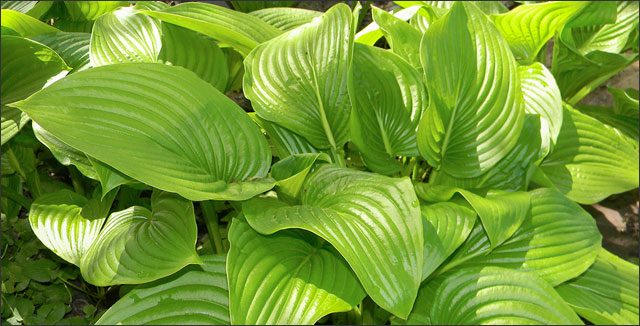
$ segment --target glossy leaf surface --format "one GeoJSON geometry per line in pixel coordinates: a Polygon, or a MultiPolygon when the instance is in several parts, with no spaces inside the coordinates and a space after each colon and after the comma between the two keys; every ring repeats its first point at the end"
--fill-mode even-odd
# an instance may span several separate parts
{"type": "Polygon", "coordinates": [[[312,21],[316,17],[322,15],[322,12],[297,8],[276,7],[278,8],[268,8],[252,11],[250,15],[257,17],[274,27],[286,32],[308,23],[312,21]]]}

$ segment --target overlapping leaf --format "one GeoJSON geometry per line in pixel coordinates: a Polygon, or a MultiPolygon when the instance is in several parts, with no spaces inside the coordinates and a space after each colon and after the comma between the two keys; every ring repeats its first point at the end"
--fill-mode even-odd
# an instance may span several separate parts
{"type": "Polygon", "coordinates": [[[570,324],[574,325],[583,324],[580,319],[549,284],[533,275],[499,267],[486,267],[480,268],[464,269],[447,276],[437,290],[429,315],[431,323],[438,325],[455,325],[532,324],[555,324],[559,325],[570,324]]]}
{"type": "Polygon", "coordinates": [[[614,111],[616,114],[638,118],[639,114],[640,109],[639,102],[639,95],[638,90],[632,88],[628,88],[624,90],[609,87],[608,90],[613,98],[614,102],[614,111]]]}
{"type": "Polygon", "coordinates": [[[323,161],[330,162],[329,155],[322,153],[295,154],[281,160],[272,166],[271,175],[276,181],[276,190],[280,199],[292,201],[296,201],[305,180],[307,176],[317,162],[323,161]]]}
{"type": "Polygon", "coordinates": [[[623,192],[638,187],[638,157],[637,146],[624,135],[619,133],[612,127],[604,124],[596,119],[565,105],[563,123],[557,144],[553,151],[542,163],[533,180],[537,183],[543,185],[554,186],[569,198],[583,204],[590,204],[595,203],[613,194],[623,192]]]}
{"type": "Polygon", "coordinates": [[[54,2],[48,1],[2,1],[1,5],[2,9],[8,9],[22,13],[38,19],[49,10],[54,2]]]}
{"type": "Polygon", "coordinates": [[[14,104],[26,112],[41,126],[65,143],[137,180],[163,190],[175,192],[191,200],[219,199],[244,200],[273,187],[273,180],[260,178],[266,176],[271,156],[267,143],[259,129],[238,106],[210,85],[183,68],[157,64],[117,64],[99,67],[76,73],[63,79],[25,100],[14,104]]]}
{"type": "Polygon", "coordinates": [[[352,79],[350,83],[350,96],[352,104],[351,123],[351,134],[352,140],[359,148],[363,156],[363,160],[372,171],[388,175],[398,172],[402,165],[396,160],[396,156],[419,156],[416,142],[415,133],[423,109],[427,104],[427,96],[421,75],[399,56],[379,48],[356,43],[354,53],[352,79]]]}
{"type": "Polygon", "coordinates": [[[88,33],[57,32],[59,33],[40,34],[32,39],[46,45],[55,51],[69,66],[73,68],[72,72],[84,70],[91,67],[89,53],[91,35],[88,33]]]}
{"type": "Polygon", "coordinates": [[[338,150],[347,140],[350,108],[347,90],[347,81],[352,53],[352,14],[347,5],[338,4],[311,23],[302,26],[256,48],[245,60],[244,94],[251,100],[254,109],[260,117],[286,128],[304,137],[316,148],[338,150]]]}
{"type": "MultiPolygon", "coordinates": [[[[355,34],[354,39],[355,42],[373,46],[380,38],[384,35],[378,24],[374,21],[361,30],[355,34]]],[[[421,15],[417,15],[418,11],[422,11],[431,12],[430,8],[426,8],[420,5],[410,6],[394,12],[390,12],[394,17],[399,19],[405,21],[412,19],[412,18],[421,15]]],[[[429,13],[424,13],[425,15],[429,15],[429,13]]]]}
{"type": "Polygon", "coordinates": [[[475,177],[485,172],[504,158],[515,145],[520,134],[524,118],[523,102],[516,62],[506,42],[489,19],[474,4],[456,3],[448,13],[429,27],[421,43],[421,56],[427,82],[430,104],[420,122],[417,141],[420,152],[430,165],[455,177],[475,177]]]}
{"type": "Polygon", "coordinates": [[[227,271],[229,283],[229,305],[232,324],[296,324],[300,325],[313,324],[322,317],[330,313],[352,310],[366,295],[356,277],[339,253],[324,240],[308,232],[300,230],[286,230],[267,236],[256,233],[242,218],[235,218],[229,232],[230,249],[228,254],[227,271]]]}
{"type": "Polygon", "coordinates": [[[13,35],[17,35],[30,38],[42,34],[60,32],[57,28],[44,23],[35,18],[19,12],[7,9],[1,9],[1,18],[0,18],[2,29],[2,34],[13,33],[13,35]]]}
{"type": "Polygon", "coordinates": [[[638,295],[639,291],[638,278],[639,270],[637,265],[627,262],[605,250],[601,249],[595,262],[585,273],[574,279],[558,286],[556,289],[560,295],[578,314],[597,325],[624,324],[635,324],[639,317],[638,309],[639,303],[638,295]]]}
{"type": "Polygon", "coordinates": [[[319,169],[307,177],[301,196],[301,205],[290,206],[274,199],[255,198],[243,205],[243,210],[250,225],[260,233],[271,234],[283,229],[301,228],[317,234],[336,248],[355,272],[367,293],[379,306],[400,317],[406,317],[412,307],[422,275],[423,241],[423,227],[417,199],[409,179],[396,179],[323,164],[319,169]]]}
{"type": "Polygon", "coordinates": [[[120,299],[105,312],[95,324],[99,325],[134,324],[141,325],[152,324],[191,325],[196,324],[229,325],[228,290],[226,272],[225,255],[216,255],[214,256],[202,256],[203,265],[189,265],[173,275],[136,287],[120,299]]]}
{"type": "Polygon", "coordinates": [[[282,31],[270,25],[259,18],[223,7],[205,3],[185,3],[159,10],[142,12],[150,16],[158,18],[163,21],[187,28],[211,37],[233,48],[245,56],[255,47],[259,44],[280,35],[282,31]]]}
{"type": "Polygon", "coordinates": [[[266,8],[250,12],[250,15],[257,17],[264,21],[270,25],[279,29],[285,32],[289,31],[312,21],[316,17],[320,16],[323,13],[316,11],[297,8],[287,8],[284,7],[280,8],[266,8]]]}
{"type": "Polygon", "coordinates": [[[70,16],[70,20],[75,21],[93,21],[98,19],[102,15],[110,12],[120,7],[129,6],[129,1],[65,1],[64,3],[70,16]]]}
{"type": "Polygon", "coordinates": [[[379,25],[382,32],[390,45],[392,51],[400,56],[415,68],[421,68],[419,48],[423,33],[406,22],[399,18],[397,18],[383,10],[374,7],[372,10],[372,17],[375,23],[379,25]]]}

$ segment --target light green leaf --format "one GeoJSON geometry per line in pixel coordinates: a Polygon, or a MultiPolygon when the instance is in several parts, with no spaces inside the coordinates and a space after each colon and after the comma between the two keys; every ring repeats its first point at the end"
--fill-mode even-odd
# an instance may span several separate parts
{"type": "Polygon", "coordinates": [[[312,146],[305,138],[287,129],[276,124],[263,119],[256,115],[256,118],[264,129],[275,147],[277,155],[282,159],[290,155],[308,153],[318,153],[322,151],[312,146]]]}
{"type": "Polygon", "coordinates": [[[628,116],[636,118],[640,115],[639,112],[640,108],[639,101],[639,94],[638,90],[632,88],[628,88],[624,90],[608,87],[609,92],[613,98],[614,104],[614,111],[616,114],[628,116]]]}
{"type": "Polygon", "coordinates": [[[117,8],[130,5],[128,1],[63,1],[68,11],[72,21],[91,21],[96,20],[103,14],[111,12],[117,8]]]}
{"type": "Polygon", "coordinates": [[[41,127],[41,126],[34,122],[32,125],[34,133],[37,139],[48,148],[54,157],[63,165],[67,166],[73,164],[84,175],[92,179],[98,180],[98,176],[88,157],[82,152],[66,144],[52,134],[41,127]]]}
{"type": "Polygon", "coordinates": [[[244,94],[251,100],[254,110],[262,118],[286,128],[302,136],[315,147],[321,149],[332,148],[334,151],[341,148],[347,140],[350,109],[347,87],[347,80],[352,54],[352,13],[345,4],[338,4],[313,21],[259,46],[245,59],[244,94]]]}
{"type": "Polygon", "coordinates": [[[577,325],[583,323],[552,287],[544,281],[532,275],[508,269],[495,267],[478,268],[461,270],[446,277],[437,289],[430,313],[431,322],[436,325],[481,325],[504,324],[518,324],[522,325],[535,324],[577,325]]]}
{"type": "Polygon", "coordinates": [[[538,276],[554,286],[580,275],[594,262],[601,247],[602,237],[599,232],[594,219],[578,205],[565,197],[554,189],[541,188],[531,192],[531,210],[529,215],[512,237],[499,246],[491,250],[488,239],[480,226],[476,225],[466,241],[439,272],[443,272],[453,268],[495,266],[519,270],[538,276]]]}
{"type": "Polygon", "coordinates": [[[580,315],[597,325],[610,325],[615,324],[620,325],[637,323],[639,316],[638,310],[639,302],[638,295],[639,291],[638,278],[639,271],[638,266],[622,259],[605,250],[601,249],[595,262],[585,273],[570,281],[560,285],[556,289],[562,298],[580,315]]]}
{"type": "Polygon", "coordinates": [[[72,72],[84,70],[91,67],[90,63],[89,52],[91,33],[86,33],[59,32],[57,33],[41,34],[32,39],[36,41],[45,44],[59,54],[60,56],[69,66],[73,68],[72,72]]]}
{"type": "MultiPolygon", "coordinates": [[[[384,35],[378,24],[374,21],[361,30],[355,34],[354,38],[355,42],[373,46],[380,38],[384,35]]],[[[395,12],[390,12],[394,17],[404,21],[405,21],[421,15],[417,15],[418,11],[424,11],[424,15],[428,15],[433,11],[429,9],[431,8],[424,7],[420,5],[416,5],[401,9],[395,12]]]]}
{"type": "Polygon", "coordinates": [[[5,29],[12,31],[21,36],[30,38],[41,34],[59,32],[61,31],[56,28],[25,14],[15,11],[7,9],[2,9],[0,18],[2,29],[2,34],[5,35],[5,29]]]}
{"type": "Polygon", "coordinates": [[[222,92],[224,92],[229,78],[229,74],[226,57],[214,40],[187,29],[168,23],[162,23],[162,48],[158,56],[158,61],[167,64],[180,66],[190,70],[222,92]]]}
{"type": "MultiPolygon", "coordinates": [[[[398,5],[405,8],[411,6],[416,5],[420,5],[430,7],[438,10],[438,16],[442,16],[447,13],[449,9],[451,9],[456,1],[393,1],[398,5]]],[[[474,4],[481,10],[486,14],[494,14],[506,12],[509,10],[499,1],[468,1],[474,4]]]]}
{"type": "Polygon", "coordinates": [[[226,255],[201,256],[203,265],[189,265],[173,275],[145,284],[136,287],[120,299],[105,312],[95,324],[99,325],[114,325],[118,324],[131,325],[192,325],[196,324],[205,325],[229,325],[228,290],[225,265],[226,255]]]}
{"type": "Polygon", "coordinates": [[[6,106],[6,104],[23,99],[42,88],[49,82],[64,77],[69,69],[63,60],[50,48],[40,43],[18,36],[1,35],[2,52],[1,73],[1,100],[2,104],[1,119],[1,143],[4,144],[16,134],[28,122],[29,117],[18,109],[6,106]]]}
{"type": "Polygon", "coordinates": [[[419,198],[427,202],[438,202],[449,201],[454,195],[459,194],[464,197],[478,214],[482,223],[491,242],[491,247],[494,248],[510,237],[519,227],[529,212],[530,204],[529,194],[524,192],[508,192],[496,190],[479,190],[475,193],[464,189],[440,185],[432,185],[418,182],[415,186],[416,193],[419,198]]]}
{"type": "Polygon", "coordinates": [[[165,9],[170,7],[171,6],[167,3],[160,1],[137,1],[133,7],[137,10],[149,10],[149,11],[165,9]]]}
{"type": "Polygon", "coordinates": [[[160,10],[143,12],[143,13],[161,20],[170,23],[190,29],[213,38],[233,48],[245,56],[256,46],[281,34],[281,31],[258,18],[247,14],[207,3],[185,3],[160,10]]]}
{"type": "Polygon", "coordinates": [[[421,56],[427,84],[430,103],[419,124],[417,140],[420,152],[430,165],[455,177],[465,178],[479,176],[501,161],[516,144],[524,121],[523,100],[517,66],[506,42],[489,19],[473,4],[458,2],[452,8],[449,13],[434,23],[426,32],[421,44],[421,56]]]}
{"type": "Polygon", "coordinates": [[[541,119],[538,115],[526,114],[522,132],[519,137],[517,143],[507,156],[487,172],[477,177],[469,178],[456,178],[451,176],[444,172],[440,172],[436,174],[431,174],[429,181],[433,184],[438,184],[468,189],[497,189],[511,191],[523,191],[527,189],[535,164],[542,158],[541,147],[542,143],[541,136],[541,119]]]}
{"type": "Polygon", "coordinates": [[[563,40],[568,40],[584,55],[596,50],[613,53],[620,53],[625,47],[631,33],[638,25],[639,4],[635,1],[617,1],[617,17],[614,24],[600,24],[582,27],[578,27],[564,30],[562,36],[563,40]]]}
{"type": "Polygon", "coordinates": [[[563,123],[557,144],[553,151],[542,163],[533,178],[534,182],[542,185],[555,187],[569,198],[582,204],[593,204],[613,194],[623,192],[638,187],[639,169],[638,152],[637,148],[632,141],[612,127],[602,123],[596,119],[565,105],[563,123]]]}
{"type": "Polygon", "coordinates": [[[311,325],[326,314],[352,310],[366,295],[354,274],[339,253],[324,240],[308,232],[300,230],[287,230],[266,236],[255,232],[243,218],[234,218],[229,234],[230,248],[228,255],[227,272],[229,284],[229,303],[231,323],[252,325],[256,324],[311,325]]]}
{"type": "Polygon", "coordinates": [[[570,28],[614,23],[616,21],[617,9],[616,11],[617,1],[589,1],[587,5],[578,13],[567,22],[566,27],[570,28]]]}
{"type": "Polygon", "coordinates": [[[283,7],[279,8],[266,8],[253,11],[248,14],[259,18],[274,27],[286,32],[292,30],[310,22],[316,17],[321,16],[322,12],[297,8],[288,8],[283,7]]]}
{"type": "Polygon", "coordinates": [[[434,302],[436,291],[444,279],[443,277],[437,277],[426,282],[420,287],[414,307],[407,319],[403,320],[398,318],[391,318],[391,325],[433,325],[430,318],[431,308],[434,302]]]}
{"type": "Polygon", "coordinates": [[[25,14],[38,19],[50,9],[53,3],[52,1],[2,1],[2,9],[8,9],[16,11],[25,14]]]}
{"type": "Polygon", "coordinates": [[[362,44],[355,44],[352,78],[349,83],[349,91],[353,109],[350,118],[352,140],[358,147],[362,154],[365,164],[373,171],[388,175],[398,172],[402,165],[396,160],[396,156],[418,156],[415,132],[423,109],[427,104],[428,99],[421,75],[399,56],[386,50],[362,44]]]}
{"type": "Polygon", "coordinates": [[[605,52],[597,50],[584,55],[579,52],[574,46],[565,41],[563,37],[557,37],[554,42],[552,62],[552,72],[561,91],[563,99],[568,103],[573,105],[578,102],[601,84],[638,59],[638,54],[620,54],[605,52]]]}
{"type": "Polygon", "coordinates": [[[108,165],[93,158],[88,157],[89,161],[94,169],[96,173],[97,177],[101,184],[102,194],[103,197],[113,189],[120,185],[130,183],[134,181],[131,178],[121,172],[116,170],[108,165]]]}
{"type": "MultiPolygon", "coordinates": [[[[627,140],[633,143],[637,150],[639,141],[638,137],[639,133],[638,115],[634,116],[627,115],[616,113],[620,111],[608,107],[590,106],[579,106],[578,110],[583,113],[595,118],[606,125],[614,128],[618,132],[625,136],[627,140]]],[[[637,103],[636,105],[636,110],[638,110],[637,103]]]]}
{"type": "Polygon", "coordinates": [[[383,10],[378,8],[372,7],[372,17],[375,23],[379,25],[381,30],[389,44],[392,51],[400,56],[415,68],[420,70],[421,66],[419,48],[423,33],[406,22],[383,10]]]}
{"type": "Polygon", "coordinates": [[[400,317],[406,317],[412,307],[422,275],[423,243],[423,227],[417,199],[408,178],[396,179],[329,165],[324,165],[308,176],[302,190],[301,205],[290,206],[273,199],[254,198],[243,205],[243,210],[250,225],[256,230],[264,234],[271,234],[283,229],[300,228],[314,233],[333,245],[347,261],[358,277],[366,292],[379,306],[400,317]]]}
{"type": "Polygon", "coordinates": [[[91,49],[90,54],[91,64],[95,67],[109,64],[135,62],[155,62],[162,46],[162,33],[159,21],[148,16],[138,13],[133,7],[123,7],[112,12],[104,14],[96,20],[91,36],[91,49]]]}
{"type": "MultiPolygon", "coordinates": [[[[18,195],[22,195],[22,182],[18,174],[6,175],[3,174],[1,178],[2,191],[6,193],[0,199],[1,206],[1,211],[8,219],[12,219],[17,216],[22,206],[21,204],[9,199],[7,193],[10,192],[18,195]]],[[[5,166],[2,166],[2,171],[4,174],[5,166]]],[[[29,209],[29,206],[24,208],[29,209]]]]}
{"type": "Polygon", "coordinates": [[[34,232],[43,244],[64,260],[79,266],[82,258],[97,238],[108,214],[108,210],[115,196],[111,196],[103,203],[94,199],[92,203],[84,197],[68,190],[59,190],[59,191],[42,195],[32,204],[29,214],[29,221],[34,232]],[[107,206],[107,211],[102,214],[88,214],[88,210],[83,214],[84,206],[89,210],[95,205],[107,206]]]}
{"type": "Polygon", "coordinates": [[[506,13],[491,16],[497,27],[509,44],[513,53],[517,59],[532,62],[546,43],[557,31],[561,31],[567,22],[578,14],[589,5],[589,1],[555,1],[536,4],[529,4],[521,5],[506,13]]]}
{"type": "Polygon", "coordinates": [[[246,200],[273,187],[274,180],[265,177],[270,165],[271,154],[265,139],[256,125],[235,103],[193,73],[183,68],[158,64],[137,64],[108,65],[79,72],[69,76],[35,94],[26,100],[13,104],[26,112],[41,126],[65,143],[133,178],[156,188],[177,193],[191,200],[246,200]],[[113,143],[121,144],[114,148],[113,143]]]}
{"type": "Polygon", "coordinates": [[[330,159],[328,155],[324,153],[312,153],[308,154],[295,154],[287,157],[279,161],[272,166],[271,175],[276,181],[276,190],[280,199],[284,199],[295,202],[306,178],[314,165],[319,161],[330,162],[330,159]]]}

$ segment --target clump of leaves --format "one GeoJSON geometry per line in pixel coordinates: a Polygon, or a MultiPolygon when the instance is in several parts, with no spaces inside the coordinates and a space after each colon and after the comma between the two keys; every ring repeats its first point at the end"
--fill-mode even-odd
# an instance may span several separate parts
{"type": "MultiPolygon", "coordinates": [[[[604,250],[594,219],[580,207],[638,187],[638,91],[612,89],[614,108],[582,106],[579,100],[638,58],[638,2],[549,2],[519,5],[510,11],[499,2],[397,2],[405,8],[391,13],[371,7],[373,22],[360,30],[362,6],[337,4],[324,13],[287,7],[291,2],[233,3],[235,10],[204,3],[120,2],[3,3],[2,19],[2,194],[3,228],[27,232],[25,220],[16,217],[21,206],[28,212],[29,225],[41,243],[74,267],[54,280],[56,260],[3,259],[3,271],[34,266],[41,281],[63,286],[76,277],[95,286],[101,296],[121,285],[119,300],[90,320],[100,324],[533,324],[630,324],[638,321],[638,267],[604,250]],[[224,94],[241,90],[252,105],[243,109],[224,94]],[[547,46],[553,46],[551,62],[546,62],[547,46]]],[[[3,317],[14,323],[49,323],[69,308],[43,302],[38,309],[16,296],[3,301],[3,317]]],[[[34,284],[11,272],[3,297],[34,284]]],[[[92,316],[105,305],[100,300],[82,310],[92,316]]]]}

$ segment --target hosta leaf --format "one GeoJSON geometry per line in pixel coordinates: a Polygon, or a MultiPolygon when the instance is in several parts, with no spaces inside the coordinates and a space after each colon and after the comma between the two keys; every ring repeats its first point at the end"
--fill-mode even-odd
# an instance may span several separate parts
{"type": "Polygon", "coordinates": [[[418,50],[423,35],[420,31],[401,19],[397,18],[383,10],[373,7],[372,10],[372,18],[379,26],[390,46],[392,51],[400,56],[415,68],[421,68],[420,55],[418,50]]]}
{"type": "Polygon", "coordinates": [[[1,18],[2,34],[5,35],[5,29],[15,32],[18,35],[25,37],[33,37],[41,34],[59,32],[61,31],[54,27],[42,22],[35,18],[19,12],[7,9],[1,9],[1,18]]]}
{"type": "Polygon", "coordinates": [[[319,153],[321,151],[312,146],[305,138],[285,128],[256,116],[256,118],[269,136],[276,150],[278,156],[282,159],[290,155],[308,153],[319,153]]]}
{"type": "Polygon", "coordinates": [[[163,21],[187,28],[211,37],[233,48],[245,56],[256,46],[281,34],[281,31],[258,18],[247,14],[207,3],[185,3],[159,10],[142,12],[148,15],[160,19],[163,21]]]}
{"type": "Polygon", "coordinates": [[[171,6],[167,3],[160,1],[137,1],[133,7],[137,10],[149,10],[149,11],[165,9],[170,7],[171,6]]]}
{"type": "Polygon", "coordinates": [[[189,265],[173,275],[145,284],[136,287],[120,299],[105,312],[95,324],[99,325],[114,325],[118,324],[133,325],[191,325],[195,324],[206,325],[229,325],[228,292],[225,264],[226,255],[216,255],[214,256],[202,256],[203,265],[189,265]]]}
{"type": "Polygon", "coordinates": [[[579,13],[578,13],[567,22],[566,27],[569,28],[615,23],[616,19],[616,2],[610,1],[611,2],[605,1],[600,2],[598,1],[589,1],[579,13]]]}
{"type": "Polygon", "coordinates": [[[441,284],[444,278],[442,277],[438,277],[428,281],[421,286],[418,293],[414,307],[410,314],[406,320],[395,318],[391,319],[391,325],[433,325],[430,318],[431,308],[434,302],[436,291],[441,284]]]}
{"type": "Polygon", "coordinates": [[[443,269],[448,270],[456,266],[463,267],[470,267],[495,266],[520,270],[538,276],[554,286],[580,275],[593,263],[600,249],[602,237],[597,229],[594,219],[578,205],[566,198],[557,191],[552,189],[542,188],[531,192],[531,210],[529,215],[512,237],[499,246],[491,250],[488,239],[478,224],[467,239],[443,269]]]}
{"type": "Polygon", "coordinates": [[[324,240],[308,232],[300,230],[286,230],[267,236],[256,233],[243,219],[235,218],[229,231],[230,249],[228,255],[227,269],[229,284],[229,305],[232,324],[286,324],[311,325],[327,314],[350,310],[364,298],[365,294],[356,277],[339,253],[324,240]]]}
{"type": "Polygon", "coordinates": [[[459,2],[454,5],[447,15],[435,22],[426,32],[421,44],[421,56],[428,87],[430,104],[420,121],[417,139],[420,152],[430,165],[455,177],[467,178],[477,176],[485,172],[505,157],[516,143],[521,131],[524,117],[520,84],[516,63],[506,42],[486,16],[473,4],[459,2]]]}
{"type": "Polygon", "coordinates": [[[230,1],[230,2],[234,9],[244,12],[253,12],[261,9],[275,7],[289,7],[296,3],[295,1],[230,1]]]}
{"type": "Polygon", "coordinates": [[[624,90],[608,87],[608,90],[612,97],[614,101],[614,111],[616,114],[628,116],[636,118],[639,116],[639,112],[640,108],[639,103],[639,94],[638,90],[632,88],[628,88],[624,90]]]}
{"type": "Polygon", "coordinates": [[[531,324],[554,324],[559,325],[570,324],[577,325],[583,323],[552,287],[542,280],[532,275],[508,269],[495,267],[478,268],[461,270],[446,277],[437,289],[430,315],[431,322],[436,325],[457,325],[514,324],[526,325],[531,324]]]}
{"type": "MultiPolygon", "coordinates": [[[[384,35],[379,25],[374,21],[361,30],[355,34],[354,39],[355,42],[373,46],[384,35]]],[[[418,11],[422,11],[431,12],[429,7],[429,9],[420,5],[412,6],[390,13],[395,17],[403,21],[407,21],[413,17],[419,16],[421,15],[417,15],[418,11]]],[[[427,15],[429,13],[424,13],[427,15]]]]}
{"type": "Polygon", "coordinates": [[[22,37],[2,35],[1,40],[2,48],[1,77],[1,91],[2,97],[1,126],[2,130],[1,143],[5,143],[10,139],[25,125],[29,118],[22,112],[15,108],[6,106],[6,104],[23,99],[45,86],[47,82],[60,78],[66,75],[69,69],[63,60],[50,48],[40,43],[22,37]]]}
{"type": "Polygon", "coordinates": [[[399,56],[386,50],[356,43],[354,52],[352,80],[350,82],[350,95],[352,103],[351,124],[351,133],[352,141],[357,145],[363,156],[363,160],[372,171],[388,175],[398,172],[402,165],[396,160],[396,156],[419,156],[415,135],[415,131],[423,109],[427,103],[427,94],[420,74],[399,56]]]}
{"type": "Polygon", "coordinates": [[[129,183],[134,181],[131,178],[121,172],[114,169],[108,165],[93,158],[88,157],[90,162],[96,173],[97,177],[101,184],[102,194],[103,198],[108,192],[120,185],[129,183]]]}
{"type": "Polygon", "coordinates": [[[96,20],[103,14],[110,12],[119,7],[128,6],[130,2],[126,1],[63,1],[66,7],[72,21],[89,21],[96,20]]]}
{"type": "MultiPolygon", "coordinates": [[[[7,175],[3,174],[1,178],[2,191],[6,193],[0,199],[1,206],[1,211],[7,218],[11,219],[17,216],[21,208],[21,204],[18,203],[8,198],[7,192],[11,192],[20,195],[22,194],[22,182],[17,174],[7,175]]],[[[5,166],[2,166],[2,172],[5,173],[5,166]]]]}
{"type": "Polygon", "coordinates": [[[286,128],[304,137],[315,147],[321,149],[339,149],[347,140],[350,108],[347,90],[347,80],[352,53],[351,11],[345,4],[338,4],[311,23],[302,26],[256,48],[245,60],[244,94],[251,100],[254,109],[260,117],[286,128]]]}
{"type": "Polygon", "coordinates": [[[580,315],[597,325],[626,324],[636,324],[639,317],[638,309],[639,303],[638,295],[639,291],[638,278],[639,271],[638,266],[622,259],[605,250],[601,249],[595,262],[585,273],[570,281],[560,285],[556,289],[562,298],[580,315]]]}
{"type": "Polygon", "coordinates": [[[563,99],[570,104],[575,104],[597,87],[630,64],[638,59],[638,54],[621,54],[605,52],[597,50],[584,55],[580,53],[577,49],[561,37],[555,39],[554,44],[551,70],[561,91],[563,99]]]}
{"type": "Polygon", "coordinates": [[[265,234],[271,234],[283,229],[299,228],[311,231],[333,245],[347,261],[358,277],[366,292],[379,306],[400,317],[406,317],[412,307],[422,275],[423,241],[423,227],[417,199],[408,178],[396,179],[329,165],[324,165],[308,176],[302,190],[301,205],[289,206],[274,199],[255,198],[243,205],[243,210],[250,225],[256,230],[265,234]]]}
{"type": "MultiPolygon", "coordinates": [[[[398,5],[402,7],[406,7],[414,5],[418,5],[427,6],[438,10],[439,16],[446,14],[449,9],[451,9],[456,1],[393,1],[398,5]]],[[[509,10],[499,1],[468,1],[474,4],[481,10],[486,14],[492,14],[503,13],[509,10]]]]}
{"type": "Polygon", "coordinates": [[[16,11],[21,13],[26,14],[39,20],[41,16],[50,9],[53,3],[52,1],[2,1],[2,9],[8,9],[16,11]]]}
{"type": "Polygon", "coordinates": [[[492,18],[498,29],[507,41],[517,59],[525,60],[530,62],[533,61],[542,48],[547,42],[556,32],[561,30],[570,19],[578,14],[589,5],[589,1],[557,1],[535,4],[529,4],[521,5],[506,13],[493,15],[492,18]]]}
{"type": "Polygon", "coordinates": [[[254,11],[248,14],[259,18],[270,25],[279,29],[285,32],[296,28],[312,21],[316,17],[320,16],[322,12],[297,8],[286,8],[266,8],[254,11]]]}
{"type": "Polygon", "coordinates": [[[266,176],[271,156],[267,143],[259,129],[244,112],[227,97],[186,69],[159,64],[117,64],[94,68],[71,75],[48,87],[24,101],[14,103],[42,127],[67,144],[133,178],[156,188],[177,193],[191,200],[244,200],[273,187],[273,179],[251,179],[266,176]],[[121,145],[114,148],[113,142],[121,145]]]}
{"type": "Polygon", "coordinates": [[[134,206],[128,209],[111,214],[97,237],[82,257],[79,265],[84,279],[97,286],[105,286],[117,284],[137,284],[152,281],[172,274],[188,264],[202,263],[195,251],[195,245],[197,238],[197,230],[192,203],[174,194],[162,192],[153,192],[151,200],[151,211],[139,206],[134,206]]]}
{"type": "Polygon", "coordinates": [[[636,150],[638,147],[639,128],[638,119],[639,115],[633,116],[621,114],[618,114],[619,111],[608,107],[590,106],[579,106],[578,110],[583,113],[595,118],[606,125],[615,128],[616,131],[625,135],[627,140],[631,141],[635,146],[636,150]]]}
{"type": "Polygon", "coordinates": [[[168,64],[180,66],[190,70],[222,92],[225,91],[229,77],[229,73],[227,65],[227,60],[223,53],[214,40],[187,29],[167,23],[162,23],[162,48],[158,56],[159,61],[168,64]]]}
{"type": "Polygon", "coordinates": [[[463,189],[454,187],[439,185],[432,185],[418,182],[415,186],[416,193],[419,198],[427,202],[438,202],[449,201],[454,195],[459,194],[466,199],[477,213],[491,242],[491,248],[495,247],[503,242],[511,236],[518,228],[528,213],[530,206],[530,199],[528,194],[524,192],[509,192],[494,190],[490,191],[480,190],[476,193],[463,189]]]}
{"type": "Polygon", "coordinates": [[[638,187],[638,168],[639,164],[637,148],[626,136],[621,134],[612,127],[604,124],[596,119],[565,105],[563,123],[557,144],[553,151],[542,163],[533,178],[537,184],[554,186],[569,198],[583,204],[590,204],[598,202],[612,194],[619,193],[638,187]]]}
{"type": "Polygon", "coordinates": [[[29,214],[29,221],[34,232],[44,245],[66,261],[79,266],[81,260],[98,236],[106,218],[114,196],[110,196],[104,203],[91,198],[92,203],[84,197],[68,190],[61,190],[41,196],[32,204],[29,214]],[[84,206],[88,208],[97,204],[107,206],[107,210],[100,214],[88,214],[86,210],[83,215],[84,206]]]}
{"type": "Polygon", "coordinates": [[[66,144],[36,123],[32,123],[33,130],[36,137],[41,143],[45,145],[56,159],[63,165],[67,166],[72,164],[84,175],[92,179],[98,179],[98,176],[88,157],[82,152],[66,144]]]}
{"type": "Polygon", "coordinates": [[[91,33],[85,33],[59,32],[57,33],[41,34],[32,39],[46,45],[52,49],[75,71],[80,71],[91,67],[90,63],[89,52],[91,33]]]}
{"type": "Polygon", "coordinates": [[[297,198],[305,180],[315,163],[319,162],[319,161],[330,162],[330,159],[328,155],[324,153],[312,153],[307,154],[295,154],[281,160],[272,166],[271,175],[276,181],[276,188],[279,198],[293,200],[297,198]]]}
{"type": "Polygon", "coordinates": [[[617,1],[617,18],[614,23],[601,25],[601,24],[582,27],[578,27],[564,30],[562,36],[565,40],[570,39],[579,51],[584,54],[597,50],[614,53],[620,53],[624,48],[631,33],[638,25],[638,20],[639,6],[637,1],[617,1]]]}
{"type": "Polygon", "coordinates": [[[162,43],[162,32],[159,21],[143,14],[137,13],[135,9],[131,7],[124,7],[113,12],[102,15],[95,22],[91,36],[91,49],[90,54],[91,64],[95,67],[109,64],[135,62],[156,62],[162,43]]]}
{"type": "Polygon", "coordinates": [[[522,132],[519,137],[517,143],[507,156],[487,172],[477,177],[469,178],[456,178],[451,176],[444,172],[431,175],[429,180],[434,184],[439,184],[468,189],[497,189],[511,191],[523,191],[527,189],[533,169],[535,168],[535,163],[542,157],[541,148],[542,144],[541,135],[541,119],[538,115],[526,114],[522,132]]]}
{"type": "Polygon", "coordinates": [[[556,143],[562,124],[562,100],[560,91],[551,72],[542,63],[536,62],[527,66],[520,66],[519,69],[521,80],[525,112],[531,114],[536,114],[540,116],[542,148],[541,156],[546,156],[550,151],[552,146],[556,143]]]}

